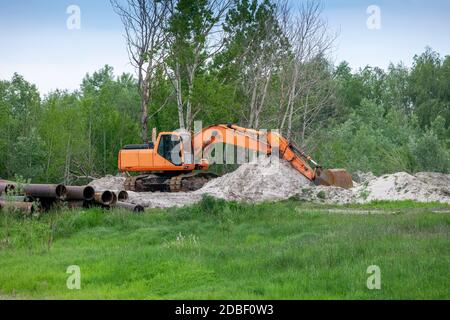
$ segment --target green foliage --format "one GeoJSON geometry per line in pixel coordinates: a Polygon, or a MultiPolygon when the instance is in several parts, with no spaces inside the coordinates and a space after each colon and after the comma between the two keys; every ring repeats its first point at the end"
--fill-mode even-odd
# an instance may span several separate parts
{"type": "MultiPolygon", "coordinates": [[[[322,86],[308,89],[307,100],[298,103],[314,106],[325,96],[332,96],[327,105],[320,109],[311,125],[302,136],[303,117],[294,114],[292,138],[325,167],[342,167],[354,171],[370,171],[379,174],[401,171],[431,171],[450,172],[450,57],[442,58],[428,48],[423,54],[415,56],[413,68],[409,69],[402,65],[390,65],[386,71],[368,67],[353,73],[345,61],[334,68],[321,56],[305,65],[301,87],[313,81],[320,74],[322,86]]],[[[57,90],[41,98],[35,86],[16,73],[9,81],[0,81],[0,178],[11,179],[18,174],[37,182],[84,183],[88,177],[117,173],[117,152],[126,144],[139,143],[140,100],[135,79],[129,74],[115,76],[109,65],[82,79],[79,91],[71,92],[57,90]]],[[[252,55],[240,60],[242,52],[257,50],[258,41],[248,41],[256,37],[277,51],[286,44],[280,32],[270,33],[277,38],[269,41],[265,37],[262,22],[273,18],[275,7],[271,1],[245,1],[236,1],[236,6],[228,13],[224,26],[226,37],[224,49],[210,61],[199,66],[190,93],[190,99],[196,115],[195,120],[202,120],[204,126],[217,123],[245,123],[250,96],[246,94],[242,79],[252,76],[252,55]]],[[[164,74],[163,70],[156,70],[156,80],[149,109],[149,125],[163,132],[178,129],[177,103],[172,83],[164,74]]],[[[205,7],[205,1],[182,1],[172,24],[172,33],[180,41],[179,45],[188,46],[198,41],[200,24],[211,23],[211,14],[205,7]]],[[[263,109],[261,122],[273,129],[280,117],[277,91],[283,83],[275,72],[267,94],[267,108],[263,109]]],[[[216,165],[212,170],[221,174],[232,170],[235,166],[216,165]]],[[[191,60],[192,46],[175,52],[191,60]]],[[[290,54],[287,46],[282,54],[290,54]]],[[[278,30],[277,24],[269,24],[278,30]]]]}
{"type": "Polygon", "coordinates": [[[448,107],[450,102],[448,81],[446,77],[450,63],[449,57],[442,59],[428,48],[422,55],[416,56],[413,68],[409,70],[402,65],[390,65],[386,73],[381,70],[367,67],[353,75],[345,62],[339,65],[334,72],[337,86],[336,116],[330,119],[326,127],[314,137],[317,146],[316,158],[325,165],[331,167],[345,167],[353,171],[357,170],[372,171],[377,174],[401,171],[413,172],[420,171],[430,171],[449,172],[450,163],[449,154],[450,129],[448,107]]]}
{"type": "Polygon", "coordinates": [[[450,172],[450,157],[449,150],[445,148],[442,142],[438,137],[432,130],[427,131],[414,142],[410,145],[412,150],[418,171],[425,171],[450,172]]]}
{"type": "Polygon", "coordinates": [[[45,156],[45,143],[39,135],[36,128],[31,128],[28,136],[19,136],[16,141],[12,149],[11,171],[18,175],[30,178],[35,181],[40,179],[43,175],[45,170],[44,166],[46,157],[45,156]]]}
{"type": "Polygon", "coordinates": [[[409,150],[405,147],[414,131],[405,120],[405,115],[398,111],[392,110],[385,116],[385,112],[383,108],[372,101],[367,100],[363,100],[358,108],[355,109],[345,122],[332,127],[330,132],[325,134],[324,140],[318,153],[318,158],[322,160],[325,165],[329,167],[345,167],[352,171],[360,170],[367,171],[372,171],[376,174],[380,174],[386,172],[394,172],[403,170],[410,171],[411,169],[410,159],[411,155],[409,150]]]}
{"type": "Polygon", "coordinates": [[[84,180],[76,178],[82,176],[92,176],[115,172],[117,167],[117,153],[124,144],[138,142],[138,121],[139,99],[134,78],[125,74],[115,79],[111,67],[107,66],[92,75],[87,75],[81,85],[81,91],[72,93],[64,91],[54,91],[41,100],[35,86],[28,83],[20,76],[14,75],[11,81],[0,81],[0,149],[2,157],[0,164],[0,177],[11,178],[16,174],[29,178],[34,182],[51,182],[80,183],[84,180]]]}

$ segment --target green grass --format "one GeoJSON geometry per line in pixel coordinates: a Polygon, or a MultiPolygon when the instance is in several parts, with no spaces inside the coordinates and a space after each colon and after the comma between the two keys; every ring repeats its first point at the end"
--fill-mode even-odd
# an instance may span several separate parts
{"type": "Polygon", "coordinates": [[[29,218],[0,214],[0,298],[89,299],[302,299],[450,299],[450,215],[445,212],[433,212],[437,209],[449,210],[450,206],[437,204],[421,204],[410,202],[382,202],[337,208],[351,210],[362,209],[386,210],[387,214],[351,214],[327,213],[328,209],[337,206],[318,206],[291,200],[283,202],[254,205],[220,201],[205,198],[200,204],[183,209],[153,210],[141,215],[120,211],[105,212],[97,209],[55,212],[41,217],[29,218]],[[367,269],[371,264],[381,267],[381,290],[370,290],[366,288],[367,269]],[[71,265],[78,265],[81,269],[81,290],[68,290],[66,268],[71,265]]]}

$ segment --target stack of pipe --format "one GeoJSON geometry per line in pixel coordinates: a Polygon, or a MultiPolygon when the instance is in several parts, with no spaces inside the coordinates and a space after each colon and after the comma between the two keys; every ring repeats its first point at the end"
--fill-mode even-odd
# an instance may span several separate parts
{"type": "Polygon", "coordinates": [[[20,211],[28,214],[32,213],[37,209],[50,209],[54,202],[59,199],[63,199],[66,194],[66,189],[64,185],[46,184],[25,184],[22,186],[14,182],[2,180],[0,182],[0,209],[8,209],[8,211],[20,211]]]}
{"type": "Polygon", "coordinates": [[[0,180],[0,197],[4,192],[5,194],[10,191],[11,191],[15,188],[14,184],[9,181],[4,180],[0,180]]]}
{"type": "Polygon", "coordinates": [[[133,204],[128,202],[129,196],[127,192],[123,190],[115,190],[113,191],[106,190],[102,191],[95,192],[95,201],[100,204],[105,208],[112,208],[116,207],[124,209],[135,212],[143,212],[144,208],[140,205],[133,204]]]}
{"type": "Polygon", "coordinates": [[[10,211],[16,211],[21,212],[28,215],[34,213],[34,212],[36,208],[32,202],[23,202],[12,200],[12,201],[1,199],[0,200],[0,209],[4,209],[10,211]]]}
{"type": "Polygon", "coordinates": [[[70,208],[88,208],[96,206],[108,209],[116,207],[135,212],[144,212],[143,206],[128,203],[128,192],[121,190],[96,190],[91,186],[67,186],[60,184],[25,184],[21,186],[14,182],[4,180],[0,180],[0,209],[4,208],[9,210],[13,209],[30,214],[38,208],[44,211],[49,210],[56,204],[61,203],[66,204],[70,208]]]}

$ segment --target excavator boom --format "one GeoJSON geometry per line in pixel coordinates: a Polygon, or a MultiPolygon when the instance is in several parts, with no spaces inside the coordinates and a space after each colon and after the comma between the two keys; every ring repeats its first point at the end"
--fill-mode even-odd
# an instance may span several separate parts
{"type": "Polygon", "coordinates": [[[215,143],[221,143],[230,144],[250,150],[269,155],[277,155],[282,159],[287,161],[300,173],[317,185],[334,186],[345,188],[349,188],[353,187],[353,183],[351,175],[344,169],[324,169],[308,155],[307,155],[299,148],[275,131],[261,131],[228,124],[229,125],[214,125],[206,128],[194,136],[194,145],[202,147],[196,150],[196,155],[206,149],[211,145],[215,143]]]}

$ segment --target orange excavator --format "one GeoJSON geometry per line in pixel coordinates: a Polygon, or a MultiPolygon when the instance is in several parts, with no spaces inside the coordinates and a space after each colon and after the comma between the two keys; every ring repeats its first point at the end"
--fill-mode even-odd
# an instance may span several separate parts
{"type": "MultiPolygon", "coordinates": [[[[118,167],[121,172],[138,172],[142,174],[135,176],[130,176],[126,179],[125,186],[126,190],[142,192],[147,191],[177,192],[182,191],[193,191],[199,189],[210,180],[216,178],[215,174],[206,172],[209,166],[208,161],[201,157],[209,152],[217,144],[228,145],[239,148],[257,155],[277,155],[291,164],[298,172],[317,185],[334,186],[350,189],[353,185],[351,176],[345,169],[324,169],[316,162],[297,147],[275,131],[271,131],[248,129],[232,124],[220,124],[207,127],[194,134],[187,132],[161,132],[154,143],[138,145],[127,145],[119,152],[118,161],[118,167]]],[[[232,156],[234,160],[234,150],[232,156]]]]}

